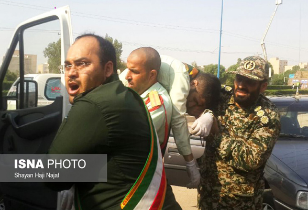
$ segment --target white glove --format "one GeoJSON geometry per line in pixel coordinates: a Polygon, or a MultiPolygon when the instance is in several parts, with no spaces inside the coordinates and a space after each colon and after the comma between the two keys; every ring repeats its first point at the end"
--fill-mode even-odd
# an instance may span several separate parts
{"type": "Polygon", "coordinates": [[[208,136],[211,130],[211,129],[213,122],[213,115],[210,113],[204,113],[206,114],[202,114],[198,119],[197,118],[191,127],[190,133],[193,135],[195,135],[199,136],[204,137],[208,136]]]}
{"type": "Polygon", "coordinates": [[[194,158],[192,161],[188,162],[186,162],[186,167],[187,173],[190,179],[190,183],[188,183],[187,188],[197,188],[200,182],[200,173],[197,167],[198,166],[194,158]]]}
{"type": "Polygon", "coordinates": [[[74,205],[74,196],[75,190],[73,185],[69,190],[65,190],[60,192],[60,201],[61,205],[60,210],[75,210],[74,205]]]}

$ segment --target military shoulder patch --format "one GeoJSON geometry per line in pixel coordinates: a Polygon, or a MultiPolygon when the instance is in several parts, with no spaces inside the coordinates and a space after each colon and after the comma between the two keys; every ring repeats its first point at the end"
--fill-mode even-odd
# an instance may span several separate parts
{"type": "Polygon", "coordinates": [[[269,118],[266,116],[262,116],[260,119],[262,124],[265,125],[269,123],[269,118]]]}
{"type": "Polygon", "coordinates": [[[225,86],[224,89],[226,92],[231,92],[232,91],[232,87],[229,86],[225,86]]]}
{"type": "Polygon", "coordinates": [[[159,97],[158,92],[155,90],[151,91],[149,94],[149,99],[151,104],[151,108],[152,106],[153,108],[157,106],[161,106],[162,104],[159,97]]]}
{"type": "Polygon", "coordinates": [[[267,117],[267,113],[263,110],[261,106],[257,106],[254,110],[256,114],[260,119],[261,123],[264,125],[268,124],[270,120],[268,116],[267,117]]]}

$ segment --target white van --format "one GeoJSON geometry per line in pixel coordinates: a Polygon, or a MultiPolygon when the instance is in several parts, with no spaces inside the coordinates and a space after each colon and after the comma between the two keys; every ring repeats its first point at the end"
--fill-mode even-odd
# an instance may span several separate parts
{"type": "MultiPolygon", "coordinates": [[[[68,95],[65,89],[64,72],[65,56],[69,48],[73,42],[73,36],[70,15],[70,8],[68,6],[55,9],[43,14],[29,19],[18,25],[15,31],[11,42],[8,47],[7,52],[0,67],[0,114],[1,118],[0,123],[0,154],[47,154],[49,148],[61,124],[63,118],[66,117],[71,107],[68,95]],[[44,49],[51,43],[61,39],[61,62],[59,68],[59,74],[26,74],[28,70],[36,68],[32,64],[26,53],[37,55],[37,59],[34,63],[44,56],[44,49]],[[10,70],[13,58],[15,58],[15,67],[25,80],[22,84],[18,78],[14,83],[8,93],[3,90],[4,84],[4,79],[10,70]],[[57,31],[57,33],[46,33],[46,31],[57,31]]],[[[61,205],[58,193],[47,188],[42,182],[20,183],[16,182],[0,182],[0,209],[4,209],[4,203],[6,210],[26,209],[37,210],[59,210],[61,205]]],[[[46,61],[38,61],[43,63],[46,61]]],[[[0,174],[4,174],[1,170],[0,174]]]]}
{"type": "MultiPolygon", "coordinates": [[[[36,81],[38,85],[38,102],[37,106],[45,106],[51,104],[55,99],[57,97],[61,95],[61,75],[59,74],[27,74],[25,75],[24,76],[24,80],[27,81],[36,81]]],[[[7,96],[16,96],[16,92],[17,84],[20,79],[19,77],[12,85],[10,89],[7,94],[7,96]]],[[[7,109],[10,110],[15,110],[16,108],[16,100],[8,100],[7,103],[7,109]]],[[[31,89],[30,92],[32,92],[31,89]]]]}

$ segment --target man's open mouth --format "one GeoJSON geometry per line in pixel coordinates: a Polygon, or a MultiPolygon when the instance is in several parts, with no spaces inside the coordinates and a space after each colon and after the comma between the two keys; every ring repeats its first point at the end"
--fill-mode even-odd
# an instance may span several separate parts
{"type": "Polygon", "coordinates": [[[78,84],[73,82],[74,83],[69,83],[68,87],[69,86],[68,94],[70,95],[74,95],[78,94],[79,89],[79,85],[78,84]]]}

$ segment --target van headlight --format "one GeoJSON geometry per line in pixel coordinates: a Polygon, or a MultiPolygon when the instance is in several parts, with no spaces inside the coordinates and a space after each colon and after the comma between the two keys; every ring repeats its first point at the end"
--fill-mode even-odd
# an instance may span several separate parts
{"type": "Polygon", "coordinates": [[[308,192],[303,191],[299,191],[297,194],[296,201],[296,205],[301,208],[304,209],[308,209],[308,192]]]}

